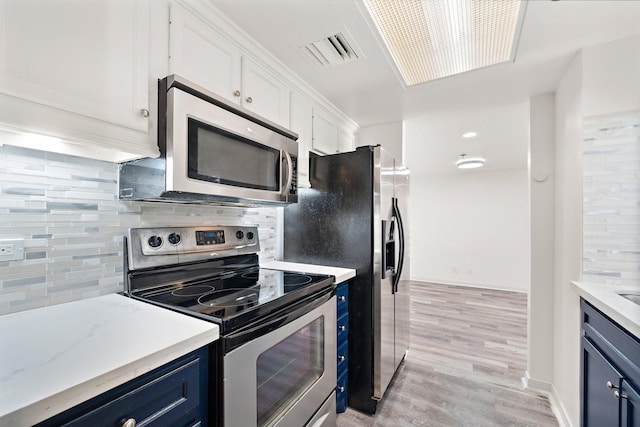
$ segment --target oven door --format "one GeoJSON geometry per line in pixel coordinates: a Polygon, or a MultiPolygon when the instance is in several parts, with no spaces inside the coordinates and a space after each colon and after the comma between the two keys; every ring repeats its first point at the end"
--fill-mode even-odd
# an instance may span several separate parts
{"type": "Polygon", "coordinates": [[[167,162],[166,191],[197,193],[231,199],[260,200],[288,203],[297,202],[297,165],[298,145],[296,141],[237,114],[172,86],[167,93],[167,113],[166,158],[167,162]]]}
{"type": "Polygon", "coordinates": [[[336,300],[333,291],[329,294],[281,316],[266,320],[255,327],[242,330],[230,335],[227,341],[236,343],[246,337],[246,342],[224,355],[224,426],[306,426],[314,417],[322,419],[321,425],[335,425],[335,413],[318,414],[335,388],[336,382],[336,300]]]}

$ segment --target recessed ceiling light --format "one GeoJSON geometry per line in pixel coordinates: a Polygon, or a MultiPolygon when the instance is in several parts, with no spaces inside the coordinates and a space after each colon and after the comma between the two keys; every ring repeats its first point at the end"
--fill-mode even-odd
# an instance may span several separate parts
{"type": "Polygon", "coordinates": [[[470,131],[463,134],[462,135],[463,138],[472,138],[477,136],[478,134],[478,133],[474,131],[470,131]]]}
{"type": "Polygon", "coordinates": [[[405,84],[409,86],[460,73],[496,64],[514,60],[519,34],[523,23],[526,0],[489,0],[485,1],[469,0],[427,1],[407,0],[364,0],[364,4],[376,28],[380,34],[405,84]]]}
{"type": "Polygon", "coordinates": [[[456,163],[456,166],[461,169],[469,169],[482,167],[485,163],[485,159],[481,158],[466,158],[466,154],[462,154],[459,159],[456,163]]]}

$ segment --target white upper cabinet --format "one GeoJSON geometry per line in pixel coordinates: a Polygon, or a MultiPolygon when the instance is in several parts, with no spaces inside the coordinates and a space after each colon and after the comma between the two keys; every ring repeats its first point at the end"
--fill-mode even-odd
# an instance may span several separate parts
{"type": "Polygon", "coordinates": [[[321,154],[333,154],[339,152],[338,139],[338,119],[332,114],[320,107],[314,106],[313,109],[313,125],[312,129],[313,133],[312,138],[312,150],[321,154]]]}
{"type": "Polygon", "coordinates": [[[73,142],[108,148],[130,154],[134,157],[158,155],[156,141],[149,138],[150,118],[157,113],[150,104],[149,51],[149,0],[100,0],[64,2],[33,0],[2,0],[0,6],[0,126],[6,130],[35,132],[58,137],[73,142]]]}
{"type": "Polygon", "coordinates": [[[296,92],[292,92],[291,97],[291,113],[290,117],[291,129],[299,135],[298,142],[298,187],[310,187],[309,176],[309,151],[311,147],[313,131],[313,103],[306,97],[296,92]]]}
{"type": "Polygon", "coordinates": [[[340,126],[338,130],[338,152],[347,152],[355,150],[355,138],[354,134],[349,131],[345,126],[340,126]]]}
{"type": "Polygon", "coordinates": [[[240,104],[241,98],[241,53],[237,48],[208,24],[184,9],[178,5],[172,4],[170,8],[170,43],[169,70],[170,74],[177,74],[221,96],[240,104]]]}
{"type": "Polygon", "coordinates": [[[290,111],[290,91],[288,87],[272,74],[258,65],[247,57],[243,57],[242,64],[242,103],[244,107],[289,129],[290,123],[289,119],[290,111]]]}
{"type": "Polygon", "coordinates": [[[259,115],[284,127],[289,127],[290,90],[287,85],[274,74],[262,67],[245,55],[241,51],[230,39],[207,22],[176,4],[171,4],[170,39],[170,56],[169,67],[170,73],[177,74],[217,94],[243,106],[259,115]]]}

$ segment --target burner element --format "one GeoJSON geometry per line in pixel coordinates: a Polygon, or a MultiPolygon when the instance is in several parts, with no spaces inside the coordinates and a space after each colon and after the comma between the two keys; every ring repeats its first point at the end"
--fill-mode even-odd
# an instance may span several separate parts
{"type": "Polygon", "coordinates": [[[259,299],[259,289],[252,289],[232,288],[206,293],[198,298],[198,303],[205,306],[212,307],[230,307],[251,306],[257,303],[259,299]]]}
{"type": "Polygon", "coordinates": [[[174,290],[170,293],[174,296],[179,297],[191,297],[201,295],[215,290],[214,286],[202,285],[195,286],[190,286],[183,288],[174,290]]]}
{"type": "Polygon", "coordinates": [[[311,282],[312,278],[307,275],[303,274],[288,272],[284,272],[284,282],[285,286],[299,286],[307,284],[311,282]]]}

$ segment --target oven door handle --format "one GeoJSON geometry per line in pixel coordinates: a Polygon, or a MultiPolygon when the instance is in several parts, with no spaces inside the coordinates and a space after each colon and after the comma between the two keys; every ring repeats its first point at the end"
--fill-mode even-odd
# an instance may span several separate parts
{"type": "Polygon", "coordinates": [[[225,354],[242,345],[245,343],[267,334],[301,317],[319,307],[331,299],[335,293],[335,287],[332,286],[319,295],[315,295],[309,298],[299,302],[263,321],[256,325],[251,325],[232,333],[223,338],[223,350],[225,354]]]}

